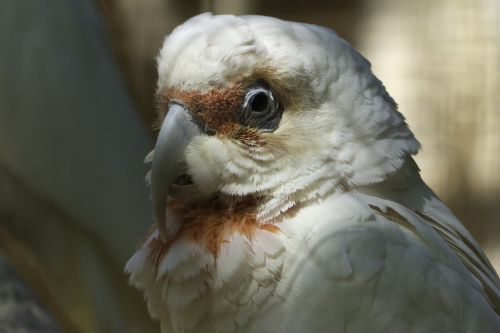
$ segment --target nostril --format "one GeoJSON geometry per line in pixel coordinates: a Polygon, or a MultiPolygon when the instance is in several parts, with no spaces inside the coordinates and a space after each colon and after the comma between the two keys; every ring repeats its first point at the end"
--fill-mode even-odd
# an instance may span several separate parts
{"type": "Polygon", "coordinates": [[[182,174],[175,179],[174,184],[179,185],[189,185],[193,184],[193,181],[190,175],[188,174],[182,174]]]}

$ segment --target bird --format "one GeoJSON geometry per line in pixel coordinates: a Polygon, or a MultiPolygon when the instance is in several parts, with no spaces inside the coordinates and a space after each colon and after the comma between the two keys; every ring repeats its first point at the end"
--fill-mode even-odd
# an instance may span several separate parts
{"type": "Polygon", "coordinates": [[[158,73],[157,92],[159,132],[154,149],[144,160],[152,165],[149,178],[155,222],[125,266],[131,285],[142,291],[151,317],[160,322],[162,332],[463,332],[500,332],[500,285],[497,273],[473,237],[421,177],[414,157],[421,147],[383,83],[373,74],[369,61],[333,31],[325,27],[262,16],[213,15],[205,12],[186,21],[167,36],[157,58],[158,73]]]}

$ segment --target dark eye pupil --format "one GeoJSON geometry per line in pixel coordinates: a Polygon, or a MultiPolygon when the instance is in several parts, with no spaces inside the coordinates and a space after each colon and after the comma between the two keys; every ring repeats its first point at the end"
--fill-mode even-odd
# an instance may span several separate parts
{"type": "Polygon", "coordinates": [[[267,110],[269,101],[268,95],[264,92],[259,92],[253,96],[250,102],[250,104],[252,111],[257,112],[262,112],[266,110],[267,110]]]}
{"type": "Polygon", "coordinates": [[[283,110],[281,104],[267,84],[262,81],[258,81],[252,86],[248,87],[245,97],[238,114],[238,122],[245,127],[254,128],[264,132],[272,132],[278,128],[283,110]]]}

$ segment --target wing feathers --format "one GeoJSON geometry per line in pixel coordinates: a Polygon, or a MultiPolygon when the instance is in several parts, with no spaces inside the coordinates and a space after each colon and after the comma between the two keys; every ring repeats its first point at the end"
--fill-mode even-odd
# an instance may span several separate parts
{"type": "Polygon", "coordinates": [[[483,288],[489,302],[493,307],[496,313],[500,315],[500,289],[498,276],[486,257],[479,249],[457,230],[453,230],[451,226],[440,223],[421,212],[415,212],[437,231],[440,236],[457,255],[470,273],[476,278],[483,288]]]}
{"type": "MultiPolygon", "coordinates": [[[[478,248],[457,230],[449,224],[442,223],[419,211],[413,210],[421,222],[430,226],[436,231],[438,235],[457,256],[468,271],[480,285],[488,301],[498,315],[500,313],[500,288],[498,276],[485,256],[478,248]]],[[[395,209],[389,206],[384,206],[384,209],[372,204],[367,205],[378,214],[383,216],[392,222],[414,233],[414,235],[425,242],[425,238],[420,235],[416,227],[406,218],[395,209]]]]}

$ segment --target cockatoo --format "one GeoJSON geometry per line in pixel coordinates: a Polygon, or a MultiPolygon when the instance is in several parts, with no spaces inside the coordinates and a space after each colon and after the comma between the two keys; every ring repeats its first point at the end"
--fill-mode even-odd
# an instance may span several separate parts
{"type": "Polygon", "coordinates": [[[201,14],[178,26],[166,39],[158,57],[158,99],[162,122],[154,152],[146,159],[153,162],[150,180],[156,224],[126,265],[132,284],[143,291],[152,317],[160,321],[162,332],[454,332],[500,332],[499,278],[476,241],[419,176],[419,170],[413,158],[420,146],[380,80],[371,71],[369,62],[332,30],[314,25],[284,21],[268,17],[201,14]]]}

